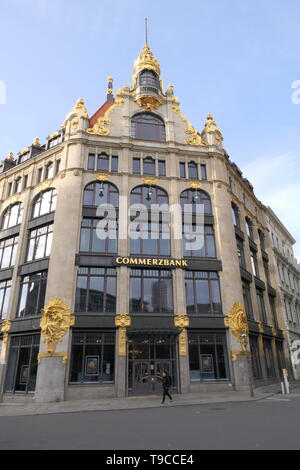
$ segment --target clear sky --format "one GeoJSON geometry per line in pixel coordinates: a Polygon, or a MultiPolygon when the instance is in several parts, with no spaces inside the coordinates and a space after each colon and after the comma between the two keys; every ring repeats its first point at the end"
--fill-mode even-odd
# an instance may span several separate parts
{"type": "MultiPolygon", "coordinates": [[[[160,62],[165,87],[173,83],[183,111],[198,130],[202,130],[207,114],[212,113],[224,136],[224,145],[231,159],[237,163],[254,186],[257,197],[272,208],[296,239],[300,241],[300,104],[292,103],[292,83],[300,78],[300,43],[299,32],[300,0],[187,0],[183,2],[176,0],[85,0],[0,0],[0,85],[6,84],[6,104],[0,104],[0,155],[1,159],[11,151],[16,152],[29,145],[36,136],[44,143],[46,136],[58,129],[78,98],[83,97],[91,116],[105,100],[107,77],[113,75],[115,90],[131,80],[133,62],[144,44],[144,16],[149,17],[149,45],[160,62]]],[[[299,242],[295,249],[296,256],[300,259],[299,242]]]]}

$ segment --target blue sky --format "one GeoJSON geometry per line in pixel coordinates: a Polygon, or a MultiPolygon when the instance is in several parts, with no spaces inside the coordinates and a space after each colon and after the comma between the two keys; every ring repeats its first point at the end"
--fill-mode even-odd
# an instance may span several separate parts
{"type": "MultiPolygon", "coordinates": [[[[133,63],[144,43],[144,16],[149,17],[149,45],[160,61],[164,86],[173,83],[183,111],[197,129],[202,130],[207,114],[212,112],[224,136],[224,145],[232,160],[236,162],[254,185],[257,197],[272,207],[296,239],[300,241],[300,105],[292,102],[292,83],[300,78],[300,61],[299,28],[300,0],[244,0],[176,1],[88,0],[0,0],[0,79],[6,83],[6,104],[0,104],[0,159],[12,151],[16,153],[31,143],[36,135],[44,142],[45,137],[61,125],[67,112],[72,108],[79,97],[84,97],[90,116],[105,100],[107,76],[113,75],[115,90],[130,81],[133,63]]],[[[296,256],[300,259],[299,242],[295,249],[296,256]]]]}

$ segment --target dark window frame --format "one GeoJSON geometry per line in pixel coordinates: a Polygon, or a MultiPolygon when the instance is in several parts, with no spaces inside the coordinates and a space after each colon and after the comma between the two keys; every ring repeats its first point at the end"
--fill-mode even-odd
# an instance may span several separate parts
{"type": "Polygon", "coordinates": [[[129,307],[130,313],[135,313],[146,314],[150,313],[153,314],[157,313],[162,315],[174,313],[173,282],[172,270],[140,269],[132,269],[130,275],[130,292],[129,307]],[[155,300],[158,300],[158,307],[156,310],[150,311],[145,308],[145,283],[147,279],[156,279],[159,293],[155,300]],[[135,300],[132,294],[133,285],[132,280],[136,279],[140,280],[139,288],[141,295],[140,294],[139,304],[134,305],[133,300],[135,300]],[[164,291],[171,292],[170,298],[172,305],[170,304],[167,309],[165,309],[162,300],[162,296],[160,293],[164,291]],[[166,289],[166,279],[168,284],[168,289],[166,289]]]}
{"type": "Polygon", "coordinates": [[[16,318],[21,318],[31,316],[37,316],[41,314],[41,310],[44,305],[46,289],[47,285],[48,271],[42,271],[27,275],[21,278],[17,311],[16,318]],[[30,293],[29,288],[32,283],[35,284],[35,288],[37,286],[36,296],[34,304],[34,308],[30,304],[31,300],[28,294],[30,293]],[[21,313],[21,305],[23,293],[23,287],[26,294],[24,305],[23,313],[21,313]],[[29,310],[32,309],[33,313],[29,310]],[[27,291],[25,290],[27,286],[27,291]],[[36,277],[39,276],[39,278],[36,277]]]}
{"type": "Polygon", "coordinates": [[[78,271],[77,276],[75,310],[76,313],[98,313],[96,314],[116,313],[117,280],[117,273],[115,268],[93,267],[87,267],[81,266],[78,271]],[[104,278],[102,295],[103,297],[102,305],[102,309],[89,309],[93,299],[91,293],[91,288],[90,290],[91,282],[91,278],[104,278]],[[114,308],[111,308],[111,305],[107,299],[108,295],[108,279],[115,279],[115,287],[114,304],[114,308]],[[85,293],[83,297],[85,306],[83,310],[81,307],[82,303],[82,296],[79,291],[79,278],[86,278],[86,286],[85,293]]]}
{"type": "Polygon", "coordinates": [[[222,315],[223,310],[222,305],[221,289],[219,276],[218,272],[212,271],[191,271],[185,270],[185,282],[186,304],[187,313],[193,315],[199,315],[200,317],[203,315],[222,315]],[[202,305],[198,301],[198,293],[196,281],[207,281],[208,290],[207,292],[209,300],[209,309],[202,312],[198,311],[198,305],[202,305]],[[187,298],[188,298],[187,293],[188,284],[189,280],[192,287],[193,305],[188,305],[187,298]],[[216,292],[212,287],[213,283],[218,287],[219,302],[213,302],[213,297],[216,292]],[[220,306],[217,308],[214,307],[214,304],[220,306]]]}

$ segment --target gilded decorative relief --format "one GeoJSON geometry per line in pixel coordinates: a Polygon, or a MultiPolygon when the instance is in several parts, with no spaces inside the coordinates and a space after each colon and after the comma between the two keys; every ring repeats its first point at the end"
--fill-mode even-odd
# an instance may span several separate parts
{"type": "Polygon", "coordinates": [[[7,351],[8,342],[9,334],[9,330],[10,332],[12,322],[9,320],[3,320],[1,327],[1,333],[3,333],[3,340],[0,358],[2,359],[0,360],[5,360],[7,351]]]}
{"type": "Polygon", "coordinates": [[[143,179],[143,184],[153,186],[151,185],[156,185],[157,183],[157,178],[145,177],[143,179]]]}
{"type": "Polygon", "coordinates": [[[228,315],[225,315],[224,320],[225,325],[229,328],[240,344],[242,348],[246,353],[248,332],[249,332],[246,312],[243,303],[239,302],[235,302],[232,307],[228,315]]]}
{"type": "Polygon", "coordinates": [[[113,104],[108,108],[103,117],[100,117],[97,121],[92,128],[89,128],[85,131],[89,134],[100,135],[109,135],[110,131],[108,127],[106,127],[107,125],[111,123],[111,121],[108,117],[111,112],[118,106],[122,106],[124,103],[124,91],[123,89],[119,89],[113,104]]]}
{"type": "Polygon", "coordinates": [[[142,95],[135,99],[135,101],[139,106],[151,111],[151,110],[159,108],[161,106],[162,102],[157,96],[147,95],[142,95]]]}
{"type": "Polygon", "coordinates": [[[187,356],[187,347],[186,334],[186,330],[187,329],[183,328],[180,333],[179,336],[179,355],[182,356],[187,356]]]}
{"type": "Polygon", "coordinates": [[[201,188],[201,184],[199,182],[195,181],[194,181],[190,183],[189,186],[190,188],[195,189],[199,189],[201,188]]]}
{"type": "Polygon", "coordinates": [[[81,97],[80,99],[78,99],[76,104],[72,111],[75,111],[79,117],[88,118],[88,115],[86,107],[84,105],[84,101],[81,97]]]}
{"type": "Polygon", "coordinates": [[[129,327],[131,324],[131,318],[129,314],[125,313],[126,314],[117,314],[115,318],[115,325],[118,327],[129,327]]]}
{"type": "Polygon", "coordinates": [[[174,323],[176,327],[181,328],[185,328],[189,326],[189,319],[187,315],[185,314],[179,314],[174,316],[174,323]]]}
{"type": "Polygon", "coordinates": [[[183,113],[182,113],[178,104],[178,98],[174,95],[173,100],[176,104],[172,107],[173,111],[177,113],[185,123],[186,125],[185,133],[191,136],[187,138],[187,143],[191,145],[203,146],[207,146],[208,144],[203,140],[202,139],[200,135],[183,113]]]}
{"type": "Polygon", "coordinates": [[[108,181],[109,178],[107,174],[105,173],[97,173],[96,176],[96,180],[101,181],[108,181]]]}
{"type": "Polygon", "coordinates": [[[118,332],[118,355],[121,356],[126,356],[126,327],[119,327],[118,332]]]}
{"type": "Polygon", "coordinates": [[[41,331],[44,341],[46,344],[48,353],[50,356],[54,354],[56,349],[57,344],[64,336],[68,332],[69,328],[75,324],[75,316],[70,314],[69,307],[63,300],[59,298],[55,298],[46,305],[42,310],[42,318],[40,323],[41,331]]]}

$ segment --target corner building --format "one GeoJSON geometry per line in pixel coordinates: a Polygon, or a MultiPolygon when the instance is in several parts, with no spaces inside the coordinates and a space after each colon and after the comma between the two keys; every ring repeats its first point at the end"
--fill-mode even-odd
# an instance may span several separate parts
{"type": "MultiPolygon", "coordinates": [[[[107,100],[90,118],[81,98],[68,114],[61,128],[48,136],[44,145],[37,138],[15,158],[11,153],[2,163],[0,179],[1,211],[0,253],[1,345],[1,394],[3,402],[34,400],[38,402],[161,393],[160,377],[164,369],[172,375],[174,392],[227,390],[230,385],[239,390],[247,389],[252,374],[255,384],[277,380],[288,356],[285,346],[282,308],[277,293],[274,259],[270,243],[264,205],[255,198],[252,186],[222,148],[223,137],[212,116],[208,115],[203,131],[199,133],[182,113],[172,84],[163,91],[159,62],[146,44],[135,62],[131,86],[126,85],[114,95],[112,78],[108,79],[107,100]],[[204,206],[204,246],[196,251],[181,238],[184,203],[195,217],[197,203],[204,206]],[[146,211],[138,240],[127,235],[139,212],[128,212],[129,205],[141,203],[149,209],[151,204],[177,204],[178,210],[167,211],[167,222],[159,212],[153,228],[157,238],[149,238],[150,214],[146,211]],[[97,226],[105,219],[110,222],[116,237],[104,239],[97,237],[97,226]],[[114,207],[115,211],[99,212],[98,205],[107,203],[114,207]]],[[[193,218],[188,229],[191,233],[195,228],[193,218]]]]}

